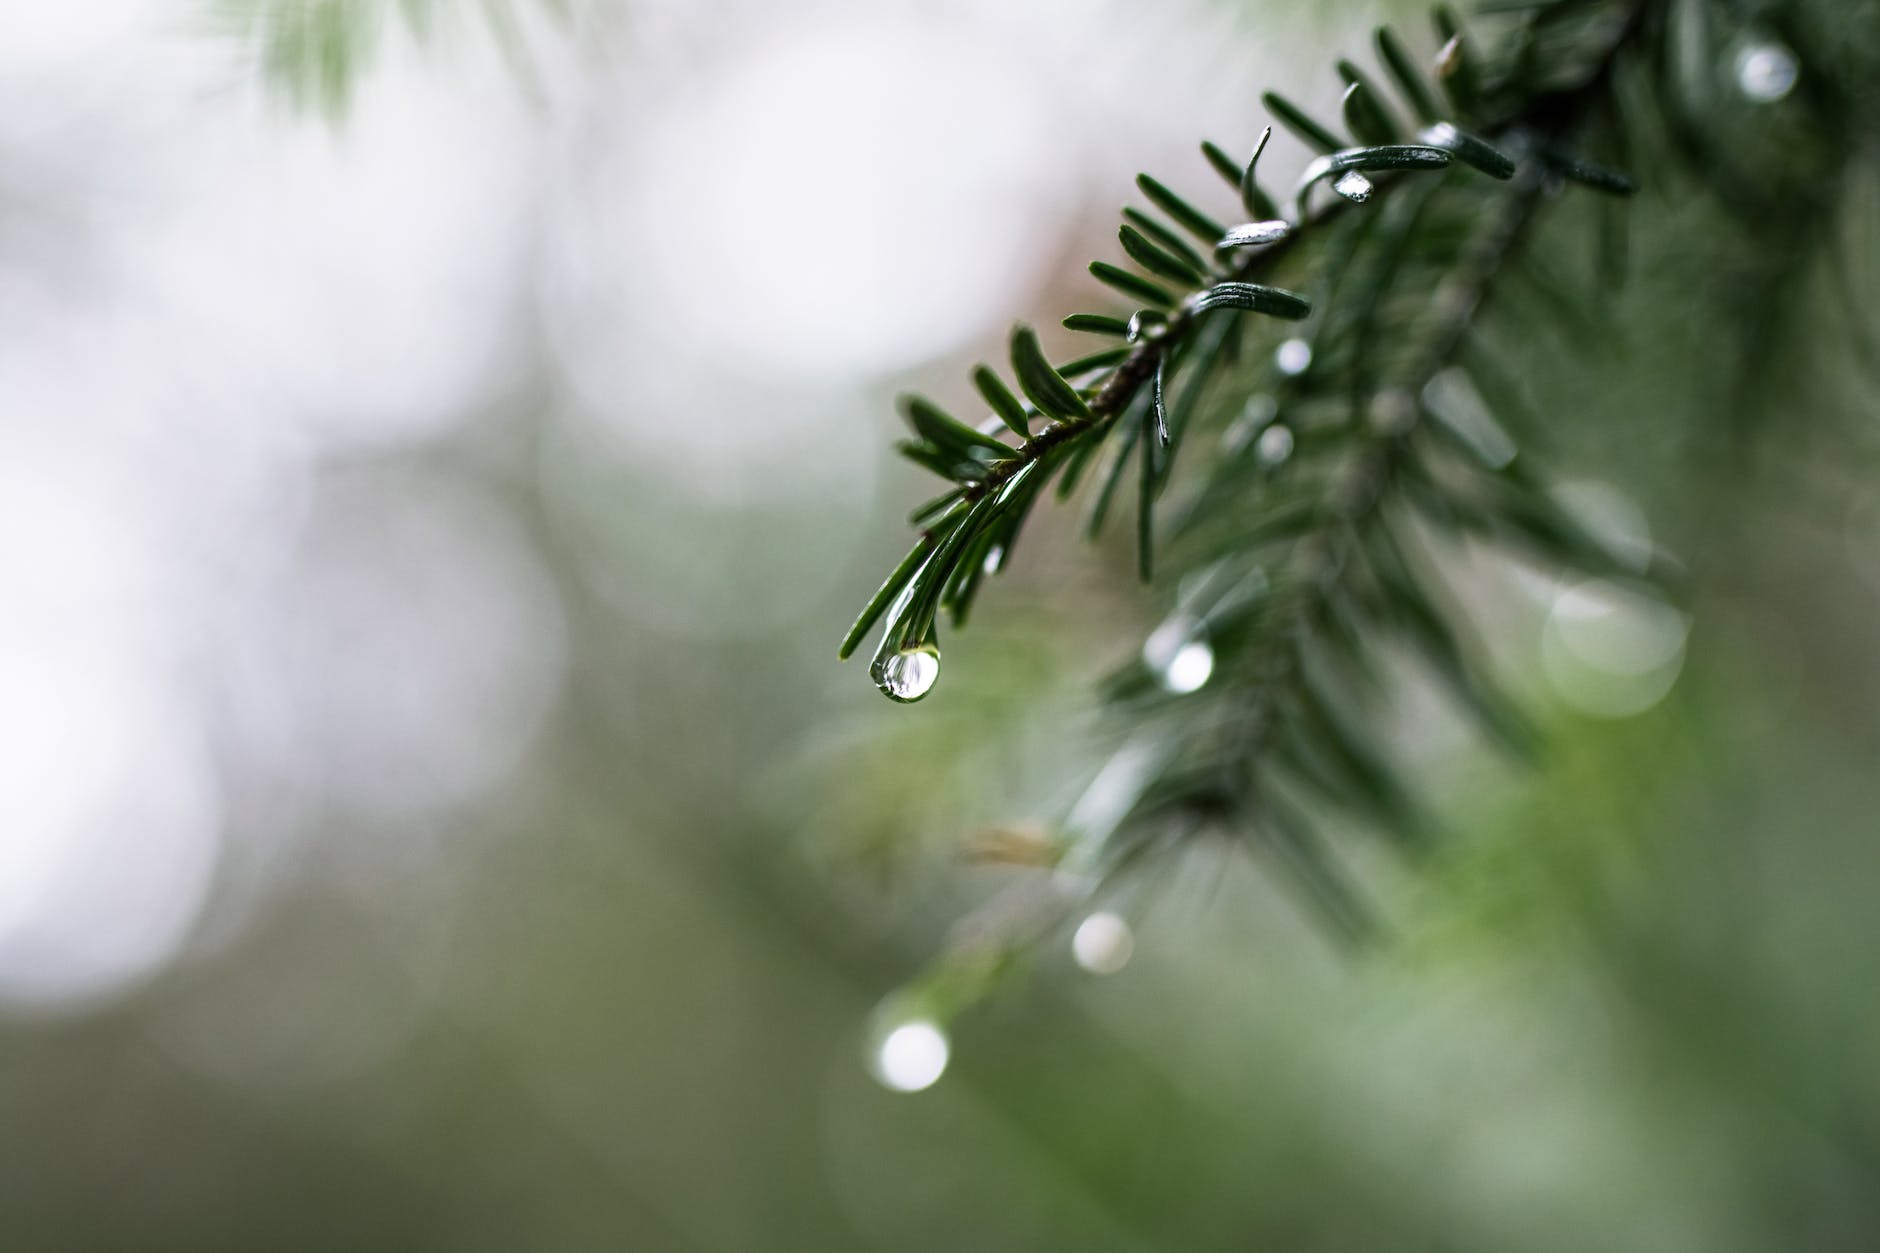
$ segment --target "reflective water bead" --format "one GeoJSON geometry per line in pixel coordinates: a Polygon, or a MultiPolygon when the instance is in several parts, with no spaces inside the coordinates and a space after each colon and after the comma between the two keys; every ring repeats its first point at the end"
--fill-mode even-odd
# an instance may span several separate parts
{"type": "Polygon", "coordinates": [[[1360,170],[1348,170],[1337,177],[1332,184],[1334,190],[1346,199],[1359,203],[1367,201],[1374,192],[1374,183],[1360,170]]]}
{"type": "Polygon", "coordinates": [[[1295,377],[1304,373],[1310,366],[1313,356],[1311,345],[1303,339],[1293,338],[1280,343],[1275,353],[1275,363],[1280,372],[1290,377],[1295,377]]]}
{"type": "Polygon", "coordinates": [[[937,648],[928,646],[901,651],[887,658],[880,664],[874,677],[881,691],[893,700],[910,703],[921,699],[930,691],[938,677],[940,657],[937,648]]]}
{"type": "Polygon", "coordinates": [[[1206,640],[1193,640],[1178,649],[1168,665],[1161,673],[1162,685],[1173,694],[1186,694],[1197,690],[1206,684],[1212,673],[1215,663],[1214,652],[1206,640]]]}
{"type": "Polygon", "coordinates": [[[1093,913],[1082,921],[1073,934],[1071,943],[1073,956],[1078,965],[1091,973],[1104,975],[1116,973],[1125,967],[1133,954],[1134,940],[1129,923],[1115,913],[1105,911],[1093,913]]]}
{"type": "Polygon", "coordinates": [[[1276,466],[1284,462],[1291,454],[1295,445],[1295,438],[1291,429],[1283,424],[1273,424],[1261,433],[1256,445],[1256,452],[1261,461],[1268,466],[1276,466]]]}
{"type": "Polygon", "coordinates": [[[1179,614],[1162,623],[1144,642],[1142,653],[1144,663],[1153,672],[1164,689],[1174,694],[1187,694],[1204,686],[1212,674],[1215,662],[1213,651],[1205,637],[1203,625],[1191,616],[1179,614]]]}
{"type": "Polygon", "coordinates": [[[947,1037],[938,1024],[928,1019],[917,1019],[897,1025],[881,1039],[871,1060],[873,1075],[884,1086],[898,1092],[918,1092],[933,1085],[944,1073],[950,1057],[950,1045],[947,1037]]]}
{"type": "Polygon", "coordinates": [[[1166,331],[1168,320],[1166,315],[1154,310],[1138,310],[1131,318],[1127,326],[1126,338],[1129,343],[1137,343],[1157,339],[1166,331]]]}
{"type": "Polygon", "coordinates": [[[1790,49],[1778,42],[1764,41],[1745,46],[1736,54],[1734,70],[1738,87],[1747,98],[1758,103],[1769,103],[1781,100],[1791,93],[1799,77],[1798,60],[1790,49]]]}

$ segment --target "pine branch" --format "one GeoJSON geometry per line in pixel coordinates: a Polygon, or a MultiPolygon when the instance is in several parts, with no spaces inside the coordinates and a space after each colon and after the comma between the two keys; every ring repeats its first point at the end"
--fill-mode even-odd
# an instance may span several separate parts
{"type": "Polygon", "coordinates": [[[1379,60],[1404,99],[1392,103],[1357,65],[1340,62],[1351,143],[1280,96],[1265,97],[1275,119],[1320,153],[1296,185],[1291,217],[1278,220],[1256,171],[1266,134],[1244,168],[1211,143],[1202,152],[1256,220],[1224,228],[1149,175],[1137,183],[1162,218],[1131,209],[1120,242],[1148,277],[1096,262],[1094,275],[1144,306],[1128,319],[1080,313],[1065,325],[1126,340],[1127,354],[1077,386],[1045,363],[1028,328],[1013,335],[1014,368],[1029,405],[977,426],[935,423],[931,401],[904,400],[916,436],[902,451],[953,484],[918,520],[920,542],[860,616],[840,650],[845,657],[885,617],[872,675],[892,698],[917,701],[939,676],[937,614],[949,608],[958,623],[1055,475],[1064,496],[1108,453],[1093,496],[1091,531],[1100,530],[1134,461],[1139,569],[1149,579],[1158,547],[1186,577],[1176,611],[1103,691],[1118,719],[1154,732],[1124,751],[1155,756],[1111,821],[1071,833],[1068,862],[1097,882],[1174,832],[1220,829],[1258,837],[1335,924],[1360,934],[1366,916],[1306,814],[1310,803],[1351,808],[1401,845],[1416,846],[1425,828],[1406,784],[1351,716],[1356,692],[1375,685],[1381,641],[1406,639],[1489,729],[1517,748],[1533,741],[1511,702],[1481,677],[1468,636],[1418,552],[1420,528],[1475,532],[1541,552],[1553,563],[1635,576],[1578,528],[1504,446],[1510,441],[1475,398],[1458,414],[1439,392],[1469,387],[1472,329],[1539,211],[1565,181],[1612,195],[1629,194],[1632,180],[1578,152],[1589,117],[1610,105],[1615,68],[1659,27],[1661,5],[1555,0],[1528,5],[1503,40],[1485,54],[1449,13],[1439,10],[1435,82],[1423,77],[1391,30],[1378,31],[1379,60]],[[1240,411],[1225,448],[1156,541],[1156,509],[1201,412],[1240,411]],[[1266,318],[1298,320],[1300,332],[1278,346],[1270,387],[1250,396],[1228,360],[1261,338],[1266,318]],[[1399,142],[1397,110],[1423,122],[1412,143],[1399,142]],[[1261,315],[1235,326],[1225,309],[1261,315]]]}

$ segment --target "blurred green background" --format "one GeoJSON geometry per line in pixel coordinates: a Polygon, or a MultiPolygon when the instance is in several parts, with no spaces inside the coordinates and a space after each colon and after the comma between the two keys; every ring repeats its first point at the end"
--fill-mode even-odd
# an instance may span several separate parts
{"type": "MultiPolygon", "coordinates": [[[[1098,978],[1050,933],[988,1001],[950,1023],[952,1063],[927,1091],[891,1092],[870,1074],[894,992],[1037,874],[961,859],[975,831],[1058,818],[1104,758],[1086,688],[1166,607],[1130,581],[1126,550],[1083,549],[1062,517],[1029,539],[920,708],[890,707],[834,643],[901,545],[901,515],[928,491],[889,455],[896,388],[961,397],[962,364],[993,350],[1008,323],[1090,305],[1081,260],[1108,253],[1114,203],[1138,167],[1208,187],[1193,141],[1250,142],[1264,87],[1330,100],[1330,58],[1367,40],[1373,5],[692,1],[398,6],[8,1],[0,30],[0,1225],[6,1249],[1869,1249],[1880,1245],[1880,777],[1880,515],[1872,393],[1834,279],[1872,314],[1874,186],[1850,185],[1833,220],[1836,260],[1744,235],[1670,175],[1638,204],[1631,286],[1580,347],[1516,304],[1489,330],[1526,379],[1568,494],[1619,542],[1675,553],[1691,574],[1680,609],[1473,553],[1453,554],[1474,615],[1555,744],[1538,771],[1496,759],[1426,692],[1405,690],[1400,730],[1449,838],[1423,865],[1362,864],[1391,928],[1377,951],[1345,955],[1232,842],[1201,842],[1104,902],[1133,928],[1134,960],[1098,978]],[[1794,281],[1779,321],[1747,351],[1716,292],[1772,262],[1794,281]]],[[[1546,242],[1575,283],[1591,282],[1586,232],[1564,217],[1546,242]]]]}

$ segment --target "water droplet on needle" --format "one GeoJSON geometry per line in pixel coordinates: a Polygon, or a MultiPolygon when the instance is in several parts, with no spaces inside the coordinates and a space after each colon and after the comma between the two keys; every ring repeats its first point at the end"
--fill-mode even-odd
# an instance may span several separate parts
{"type": "Polygon", "coordinates": [[[1332,185],[1334,190],[1347,199],[1357,203],[1363,203],[1370,198],[1374,190],[1373,182],[1362,172],[1357,170],[1349,170],[1337,176],[1332,185]]]}
{"type": "Polygon", "coordinates": [[[1213,672],[1215,661],[1212,649],[1206,638],[1204,625],[1190,616],[1179,614],[1164,622],[1145,640],[1142,651],[1144,663],[1155,675],[1165,690],[1178,695],[1194,692],[1206,684],[1213,672]]]}
{"type": "Polygon", "coordinates": [[[891,699],[908,703],[920,700],[930,691],[938,677],[940,658],[938,649],[931,644],[894,653],[878,663],[874,677],[881,691],[891,699]]]}
{"type": "Polygon", "coordinates": [[[932,1086],[944,1073],[950,1057],[949,1041],[939,1025],[928,1019],[915,1019],[896,1026],[882,1038],[871,1060],[874,1076],[884,1086],[899,1092],[917,1092],[932,1086]]]}
{"type": "Polygon", "coordinates": [[[1283,424],[1276,423],[1267,427],[1260,435],[1256,444],[1256,453],[1262,463],[1268,466],[1276,466],[1284,462],[1292,453],[1296,440],[1290,428],[1283,424]]]}
{"type": "Polygon", "coordinates": [[[1305,339],[1293,338],[1280,343],[1275,352],[1275,364],[1280,372],[1289,377],[1296,377],[1302,374],[1310,367],[1313,357],[1312,347],[1305,339]]]}
{"type": "Polygon", "coordinates": [[[1795,86],[1799,76],[1798,60],[1790,49],[1778,42],[1766,41],[1747,45],[1738,52],[1734,65],[1737,85],[1746,97],[1758,103],[1772,103],[1787,97],[1795,86]]]}
{"type": "Polygon", "coordinates": [[[1077,964],[1091,973],[1104,975],[1116,973],[1125,967],[1133,954],[1134,938],[1128,923],[1115,913],[1105,911],[1091,914],[1080,923],[1072,936],[1072,952],[1077,964]]]}

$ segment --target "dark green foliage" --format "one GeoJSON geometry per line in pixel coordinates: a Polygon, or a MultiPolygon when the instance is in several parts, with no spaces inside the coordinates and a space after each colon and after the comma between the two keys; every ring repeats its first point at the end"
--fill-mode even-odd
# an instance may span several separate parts
{"type": "Polygon", "coordinates": [[[1287,99],[1273,92],[1266,92],[1261,100],[1277,120],[1306,144],[1325,154],[1344,147],[1340,139],[1287,99]]]}
{"type": "Polygon", "coordinates": [[[1225,228],[1202,213],[1147,173],[1138,175],[1137,185],[1152,202],[1178,224],[1192,233],[1204,243],[1210,244],[1224,233],[1225,228]]]}
{"type": "Polygon", "coordinates": [[[1567,178],[1597,190],[1620,196],[1630,196],[1637,191],[1636,185],[1630,177],[1619,171],[1591,162],[1555,154],[1547,154],[1546,159],[1549,168],[1567,178]]]}
{"type": "Polygon", "coordinates": [[[1440,111],[1426,79],[1405,50],[1400,40],[1389,27],[1379,27],[1375,36],[1376,48],[1381,61],[1419,121],[1428,124],[1439,121],[1440,111]]]}
{"type": "Polygon", "coordinates": [[[1022,326],[1014,331],[1011,342],[1011,358],[1019,383],[1026,394],[1045,414],[1060,419],[1087,419],[1091,413],[1082,398],[1048,362],[1031,328],[1022,326]]]}
{"type": "MultiPolygon", "coordinates": [[[[1127,207],[1122,211],[1127,225],[1135,227],[1141,234],[1179,257],[1196,271],[1205,273],[1207,265],[1200,255],[1181,237],[1152,216],[1132,207],[1127,207]]],[[[1177,281],[1200,281],[1194,279],[1177,281]]]]}
{"type": "Polygon", "coordinates": [[[1139,265],[1154,274],[1174,282],[1192,285],[1205,281],[1204,268],[1166,250],[1149,240],[1140,232],[1127,223],[1119,227],[1119,239],[1126,254],[1139,265]]]}
{"type": "Polygon", "coordinates": [[[976,367],[973,373],[975,386],[993,411],[1008,428],[1023,439],[1029,437],[1029,425],[1027,412],[1024,406],[990,367],[982,364],[976,367]]]}
{"type": "Polygon", "coordinates": [[[1123,295],[1152,306],[1166,308],[1174,303],[1175,298],[1170,292],[1147,281],[1127,270],[1103,261],[1092,261],[1089,267],[1089,272],[1101,282],[1115,289],[1123,295]]]}
{"type": "Polygon", "coordinates": [[[932,551],[935,545],[932,534],[924,536],[888,577],[860,613],[839,648],[839,658],[846,659],[877,621],[891,600],[914,573],[921,563],[932,551]]]}
{"type": "Polygon", "coordinates": [[[1302,320],[1310,314],[1311,306],[1304,297],[1286,290],[1243,282],[1223,282],[1198,294],[1190,301],[1189,308],[1196,314],[1219,308],[1226,308],[1255,311],[1288,320],[1302,320]]]}
{"type": "Polygon", "coordinates": [[[1347,128],[1360,142],[1375,145],[1396,143],[1400,137],[1399,129],[1383,103],[1383,98],[1360,69],[1349,61],[1341,60],[1337,64],[1338,73],[1347,85],[1342,104],[1342,110],[1347,128]]]}
{"type": "MultiPolygon", "coordinates": [[[[1087,532],[1100,533],[1126,474],[1136,473],[1136,561],[1142,578],[1180,574],[1180,596],[1162,630],[1101,686],[1121,722],[1154,726],[1163,766],[1143,776],[1112,830],[1066,833],[1091,867],[1113,872],[1172,834],[1227,829],[1262,843],[1335,924],[1362,934],[1362,909],[1313,819],[1321,810],[1344,809],[1406,850],[1429,836],[1413,787],[1367,727],[1367,707],[1386,687],[1383,643],[1394,640],[1496,740],[1528,756],[1536,739],[1514,700],[1492,683],[1426,549],[1435,541],[1475,536],[1530,554],[1544,564],[1628,581],[1659,574],[1620,561],[1554,500],[1529,465],[1543,425],[1474,337],[1477,312],[1502,289],[1541,310],[1549,334],[1589,324],[1588,353],[1604,353],[1597,296],[1527,245],[1530,229],[1564,184],[1629,195],[1633,177],[1577,154],[1638,150],[1640,131],[1677,112],[1671,104],[1618,109],[1628,66],[1665,55],[1665,5],[1653,0],[1534,0],[1489,44],[1477,44],[1450,12],[1437,12],[1436,92],[1398,35],[1377,32],[1381,78],[1339,61],[1348,143],[1284,98],[1264,97],[1275,119],[1320,153],[1304,171],[1292,221],[1222,227],[1148,174],[1137,182],[1155,208],[1221,258],[1215,269],[1154,216],[1129,209],[1119,235],[1128,258],[1182,295],[1105,261],[1091,272],[1140,306],[1133,317],[1075,314],[1065,325],[1130,340],[1065,370],[1102,369],[1080,398],[1032,347],[1014,356],[1022,386],[1051,421],[1012,456],[985,462],[986,449],[932,441],[939,452],[972,455],[956,479],[958,528],[984,521],[1009,543],[1047,480],[1062,471],[1059,495],[1092,478],[1087,532]],[[1166,640],[1206,645],[1212,666],[1184,677],[1169,669],[1166,640]],[[1368,179],[1309,211],[1305,194],[1321,181],[1362,172],[1368,179]],[[1473,421],[1444,409],[1443,387],[1468,386],[1487,415],[1473,421]],[[1221,440],[1195,459],[1193,432],[1212,427],[1221,440]],[[1401,142],[1399,118],[1415,119],[1415,142],[1401,142]],[[1196,460],[1176,491],[1178,461],[1196,460]],[[1207,317],[1222,308],[1258,317],[1207,317]]],[[[977,588],[944,541],[931,558],[903,563],[908,625],[889,623],[889,639],[928,639],[919,607],[947,587],[977,588]]],[[[1211,142],[1201,152],[1257,219],[1277,217],[1252,176],[1270,128],[1243,167],[1211,142]]],[[[1568,194],[1556,212],[1593,216],[1615,202],[1568,194]]],[[[1687,140],[1689,164],[1701,168],[1707,145],[1687,140]]]]}
{"type": "Polygon", "coordinates": [[[1129,356],[1131,350],[1127,345],[1098,351],[1057,366],[1057,371],[1067,379],[1073,379],[1083,375],[1106,369],[1118,364],[1129,356]]]}
{"type": "Polygon", "coordinates": [[[910,394],[902,398],[902,408],[909,425],[926,444],[944,454],[968,457],[987,454],[997,457],[1010,456],[1013,450],[995,438],[982,434],[949,415],[921,396],[910,394]]]}
{"type": "Polygon", "coordinates": [[[1241,185],[1245,167],[1234,161],[1222,148],[1210,141],[1202,141],[1200,150],[1212,168],[1216,170],[1231,187],[1238,191],[1241,185]]]}
{"type": "Polygon", "coordinates": [[[1474,112],[1480,100],[1481,74],[1468,36],[1454,12],[1446,6],[1439,6],[1434,13],[1435,23],[1439,36],[1445,41],[1437,56],[1437,70],[1438,76],[1456,111],[1465,114],[1474,112]]]}
{"type": "Polygon", "coordinates": [[[1070,330],[1121,337],[1128,333],[1128,320],[1107,315],[1087,314],[1073,314],[1065,318],[1062,323],[1065,328],[1070,330]]]}
{"type": "Polygon", "coordinates": [[[1449,123],[1439,122],[1422,132],[1420,136],[1424,143],[1449,151],[1454,156],[1497,179],[1506,180],[1513,178],[1517,168],[1515,161],[1485,139],[1449,123]]]}

